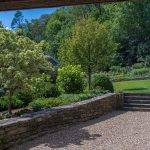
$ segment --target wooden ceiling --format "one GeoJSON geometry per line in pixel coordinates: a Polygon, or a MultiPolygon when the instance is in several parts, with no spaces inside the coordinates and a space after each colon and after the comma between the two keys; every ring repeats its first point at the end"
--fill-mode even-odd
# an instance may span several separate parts
{"type": "Polygon", "coordinates": [[[115,2],[128,1],[126,0],[0,0],[0,11],[13,10],[27,9],[38,8],[45,8],[56,7],[63,6],[78,5],[83,4],[100,3],[106,3],[115,2]]]}

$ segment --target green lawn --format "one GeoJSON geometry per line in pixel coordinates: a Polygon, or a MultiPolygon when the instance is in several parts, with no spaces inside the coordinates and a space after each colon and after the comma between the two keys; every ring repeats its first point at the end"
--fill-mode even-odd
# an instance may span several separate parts
{"type": "Polygon", "coordinates": [[[133,81],[129,81],[115,82],[113,83],[115,91],[116,92],[122,92],[137,93],[150,93],[150,80],[137,80],[133,81]]]}

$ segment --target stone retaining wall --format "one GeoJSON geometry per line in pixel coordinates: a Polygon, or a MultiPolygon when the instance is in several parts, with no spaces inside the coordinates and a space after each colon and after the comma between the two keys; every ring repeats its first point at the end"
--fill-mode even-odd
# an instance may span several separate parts
{"type": "Polygon", "coordinates": [[[98,117],[104,114],[112,111],[117,109],[121,109],[122,107],[123,101],[122,94],[117,94],[113,93],[115,94],[107,94],[103,96],[99,96],[91,99],[65,106],[53,108],[53,109],[31,114],[29,114],[23,117],[9,119],[7,120],[1,120],[0,123],[0,150],[6,149],[12,145],[18,143],[23,142],[23,141],[32,137],[33,138],[45,132],[53,132],[58,130],[66,126],[77,123],[77,122],[86,121],[90,119],[98,117]]]}

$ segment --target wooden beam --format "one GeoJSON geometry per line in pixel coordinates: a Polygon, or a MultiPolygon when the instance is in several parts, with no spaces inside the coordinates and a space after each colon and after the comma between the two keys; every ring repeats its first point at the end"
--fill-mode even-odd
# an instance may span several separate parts
{"type": "Polygon", "coordinates": [[[27,9],[40,8],[47,8],[63,6],[78,5],[84,4],[99,3],[106,3],[115,2],[128,1],[126,0],[0,0],[0,11],[13,10],[27,9]]]}

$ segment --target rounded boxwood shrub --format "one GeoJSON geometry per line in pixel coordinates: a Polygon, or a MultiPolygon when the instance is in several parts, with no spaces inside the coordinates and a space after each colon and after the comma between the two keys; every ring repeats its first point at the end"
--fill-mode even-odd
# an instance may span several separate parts
{"type": "Polygon", "coordinates": [[[32,93],[30,93],[23,91],[19,91],[21,92],[16,93],[16,97],[23,102],[23,105],[26,106],[30,103],[33,99],[32,93]]]}
{"type": "Polygon", "coordinates": [[[100,88],[104,90],[111,91],[109,92],[114,92],[113,84],[112,83],[109,78],[109,77],[104,74],[97,73],[93,75],[92,78],[92,88],[95,89],[100,88]]]}
{"type": "Polygon", "coordinates": [[[84,88],[84,73],[83,73],[80,65],[74,65],[76,66],[70,65],[67,66],[62,68],[58,70],[57,84],[59,89],[62,93],[68,93],[66,94],[73,93],[78,93],[83,92],[84,88]]]}
{"type": "Polygon", "coordinates": [[[52,84],[48,86],[43,95],[45,98],[56,97],[58,97],[60,95],[60,91],[59,91],[57,86],[53,84],[52,84]]]}

